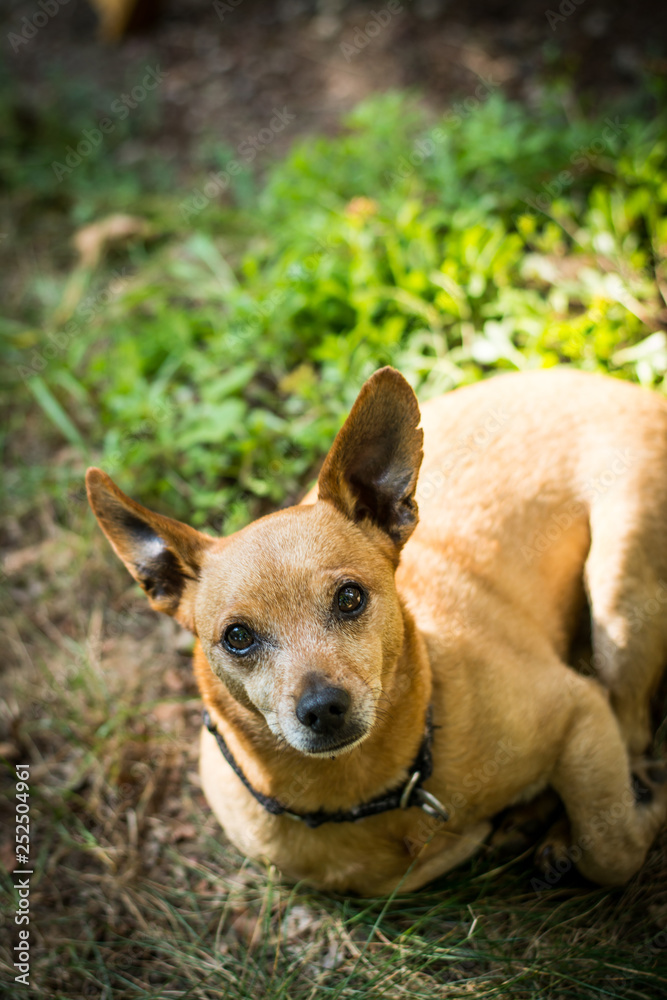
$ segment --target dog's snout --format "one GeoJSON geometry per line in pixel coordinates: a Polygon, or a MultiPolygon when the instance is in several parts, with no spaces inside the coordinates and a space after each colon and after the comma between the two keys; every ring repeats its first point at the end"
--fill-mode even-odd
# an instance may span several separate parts
{"type": "Polygon", "coordinates": [[[318,734],[325,735],[333,733],[342,728],[346,720],[346,714],[350,704],[350,696],[344,689],[329,686],[325,687],[311,687],[304,692],[297,705],[296,712],[297,717],[302,724],[318,734]]]}

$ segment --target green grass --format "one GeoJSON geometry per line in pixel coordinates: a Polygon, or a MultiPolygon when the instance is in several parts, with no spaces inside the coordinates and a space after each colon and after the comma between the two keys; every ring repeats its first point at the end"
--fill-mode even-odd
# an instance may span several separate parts
{"type": "MultiPolygon", "coordinates": [[[[33,634],[29,646],[33,663],[42,665],[40,681],[16,686],[23,709],[19,742],[32,759],[31,800],[36,849],[32,885],[33,981],[41,986],[37,995],[62,1000],[96,997],[166,1000],[170,997],[283,998],[381,996],[439,997],[588,998],[595,996],[656,998],[667,984],[667,963],[657,910],[664,912],[665,851],[654,850],[644,870],[624,890],[598,890],[569,877],[552,886],[537,885],[529,856],[509,860],[483,855],[422,891],[386,901],[335,898],[281,883],[275,868],[250,865],[224,841],[195,783],[197,707],[185,665],[172,650],[173,624],[156,640],[155,619],[137,597],[128,599],[121,570],[104,568],[106,593],[111,592],[105,655],[94,638],[102,623],[94,610],[78,609],[89,644],[70,643],[57,625],[50,636],[33,634]],[[184,709],[166,725],[155,709],[166,704],[184,709]],[[123,593],[126,607],[118,621],[113,611],[123,593]],[[125,653],[135,647],[137,659],[128,663],[125,653]],[[131,633],[124,644],[120,624],[131,633]]],[[[101,563],[102,544],[90,555],[81,544],[65,577],[52,574],[45,599],[51,608],[81,574],[81,603],[86,604],[86,568],[101,563]]],[[[15,616],[16,630],[29,637],[40,615],[30,606],[15,616]]],[[[5,995],[17,999],[26,993],[9,985],[5,995]]]]}
{"type": "MultiPolygon", "coordinates": [[[[562,998],[619,997],[656,998],[667,983],[667,961],[659,911],[664,912],[666,852],[655,849],[643,871],[624,890],[598,890],[569,877],[552,886],[538,885],[529,855],[507,861],[486,853],[420,892],[385,901],[335,898],[282,883],[274,867],[252,866],[224,841],[191,775],[196,765],[197,708],[186,666],[173,651],[173,623],[156,639],[155,619],[136,596],[128,599],[123,577],[114,565],[103,583],[111,595],[105,655],[94,639],[102,624],[94,608],[77,612],[89,644],[68,643],[61,628],[31,636],[31,657],[44,674],[38,682],[18,684],[17,693],[23,707],[19,743],[32,759],[31,800],[36,846],[32,891],[34,963],[32,975],[41,995],[56,1000],[192,997],[350,998],[360,996],[562,998]],[[155,716],[156,709],[167,704],[183,708],[175,717],[155,716]],[[124,593],[125,608],[119,622],[113,610],[124,593]],[[126,652],[134,646],[137,660],[127,662],[126,652]],[[121,623],[131,633],[124,644],[121,623]]],[[[101,563],[102,544],[91,554],[81,545],[67,574],[50,577],[46,600],[51,607],[81,574],[81,604],[86,604],[86,568],[101,563]]],[[[40,615],[30,606],[15,616],[16,629],[27,638],[40,615]]],[[[6,995],[16,999],[26,994],[8,983],[6,995]]]]}
{"type": "MultiPolygon", "coordinates": [[[[504,370],[570,363],[666,390],[667,136],[664,116],[649,109],[568,116],[554,96],[530,113],[493,92],[461,116],[428,117],[414,96],[388,94],[359,106],[335,137],[305,139],[261,178],[246,176],[194,214],[183,209],[226,153],[212,143],[201,148],[201,172],[181,187],[160,168],[116,173],[122,138],[151,126],[150,107],[115,136],[105,157],[91,157],[58,186],[47,166],[87,123],[77,117],[82,95],[69,94],[68,134],[46,109],[32,122],[32,153],[9,98],[1,108],[11,136],[2,153],[10,193],[2,208],[12,245],[0,244],[11,316],[4,317],[3,493],[6,503],[2,622],[10,695],[0,714],[4,829],[11,835],[13,761],[32,761],[34,995],[56,1000],[203,997],[339,998],[384,997],[634,998],[651,1000],[667,992],[667,859],[664,835],[641,873],[622,891],[597,890],[568,875],[551,887],[538,886],[530,855],[508,861],[485,854],[421,892],[389,901],[346,901],[282,883],[277,872],[248,864],[225,842],[201,795],[195,774],[199,703],[188,663],[174,648],[182,639],[172,622],[152,616],[95,529],[81,493],[83,468],[94,460],[140,500],[211,530],[231,531],[268,509],[295,499],[309,482],[363,381],[377,366],[391,362],[405,373],[423,398],[504,370]],[[141,220],[126,238],[101,243],[99,259],[80,260],[68,241],[81,227],[121,211],[141,220]],[[46,245],[58,242],[39,270],[28,265],[31,239],[46,245]]],[[[11,977],[12,896],[6,873],[7,906],[0,962],[0,979],[12,1000],[28,995],[11,977]]],[[[12,840],[0,841],[5,866],[12,840]]]]}

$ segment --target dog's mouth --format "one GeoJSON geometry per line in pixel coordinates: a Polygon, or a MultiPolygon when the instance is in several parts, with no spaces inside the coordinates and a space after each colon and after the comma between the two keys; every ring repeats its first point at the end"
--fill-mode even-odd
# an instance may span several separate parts
{"type": "Polygon", "coordinates": [[[322,741],[312,742],[297,748],[307,756],[324,758],[331,757],[343,752],[348,752],[364,740],[367,736],[370,730],[365,728],[360,728],[343,740],[332,741],[328,742],[322,741]]]}

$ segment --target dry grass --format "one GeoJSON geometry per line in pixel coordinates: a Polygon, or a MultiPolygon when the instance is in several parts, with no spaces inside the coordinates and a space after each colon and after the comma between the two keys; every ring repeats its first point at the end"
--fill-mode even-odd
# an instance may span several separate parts
{"type": "Polygon", "coordinates": [[[13,764],[30,761],[33,877],[31,884],[31,990],[14,983],[10,953],[16,939],[11,891],[3,932],[0,971],[6,996],[109,1000],[230,997],[341,998],[364,996],[552,998],[606,996],[651,1000],[667,993],[667,837],[653,850],[645,868],[624,891],[606,892],[569,878],[537,895],[530,884],[535,875],[528,856],[503,864],[484,856],[424,891],[388,902],[336,899],[281,882],[278,872],[251,865],[225,842],[198,788],[196,752],[200,707],[187,656],[187,639],[170,620],[155,617],[109,552],[82,504],[73,504],[69,531],[58,527],[45,513],[31,545],[15,547],[5,558],[3,629],[8,657],[0,742],[7,765],[3,770],[3,832],[0,847],[4,889],[9,890],[13,864],[13,764]]]}

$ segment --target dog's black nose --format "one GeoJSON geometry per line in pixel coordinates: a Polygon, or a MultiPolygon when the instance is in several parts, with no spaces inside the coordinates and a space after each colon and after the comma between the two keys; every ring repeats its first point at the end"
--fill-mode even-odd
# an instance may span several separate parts
{"type": "Polygon", "coordinates": [[[311,729],[317,734],[326,735],[334,733],[344,725],[346,715],[350,702],[350,697],[345,690],[330,686],[325,687],[312,687],[306,690],[299,700],[296,710],[297,717],[302,724],[311,729]]]}

